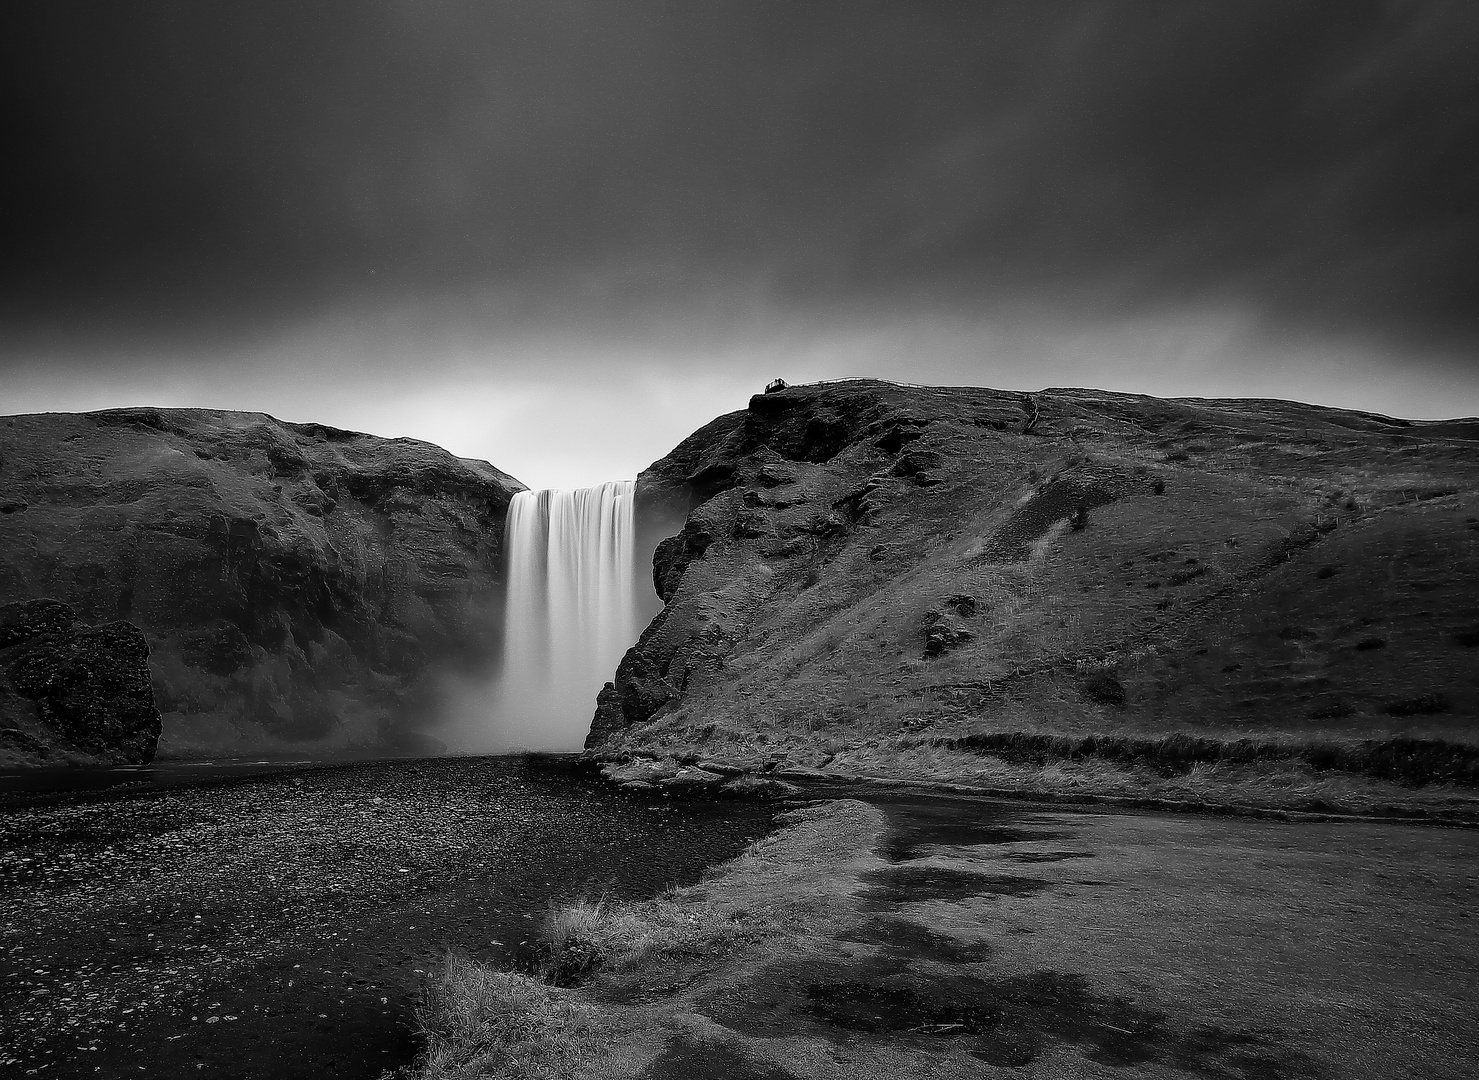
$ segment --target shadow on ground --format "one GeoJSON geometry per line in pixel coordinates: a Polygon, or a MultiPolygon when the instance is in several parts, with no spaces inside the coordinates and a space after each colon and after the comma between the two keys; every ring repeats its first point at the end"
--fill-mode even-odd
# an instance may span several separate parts
{"type": "MultiPolygon", "coordinates": [[[[1075,835],[1007,805],[952,806],[923,801],[886,803],[890,827],[878,852],[891,863],[862,874],[856,895],[863,918],[812,954],[784,959],[760,972],[745,986],[721,992],[706,1003],[703,1012],[738,1036],[762,1039],[809,1037],[854,1050],[908,1046],[929,1054],[955,1049],[993,1067],[1023,1068],[1060,1046],[1069,1046],[1090,1061],[1113,1069],[1156,1064],[1212,1080],[1320,1080],[1331,1075],[1324,1063],[1285,1044],[1283,1032],[1271,1029],[1230,1030],[1213,1024],[1187,1027],[1124,996],[1099,992],[1085,975],[1050,969],[1001,976],[988,965],[993,948],[965,927],[936,925],[941,903],[1033,897],[1065,884],[1031,876],[983,872],[936,864],[965,849],[1071,840],[1075,835]]],[[[730,1076],[746,1080],[785,1080],[795,1075],[778,1066],[748,1059],[731,1045],[681,1035],[672,1039],[646,1075],[652,1080],[696,1076],[730,1076]]],[[[1087,850],[1006,851],[992,856],[1021,864],[1047,864],[1095,857],[1087,850]]]]}

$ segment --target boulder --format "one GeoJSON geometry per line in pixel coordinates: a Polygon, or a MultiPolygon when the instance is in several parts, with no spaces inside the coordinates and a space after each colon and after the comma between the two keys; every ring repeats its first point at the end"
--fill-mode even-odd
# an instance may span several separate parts
{"type": "Polygon", "coordinates": [[[670,760],[637,759],[629,762],[619,762],[609,763],[601,768],[602,775],[608,780],[619,785],[642,783],[652,785],[671,778],[679,773],[680,767],[677,763],[670,760]]]}
{"type": "Polygon", "coordinates": [[[676,773],[658,782],[660,788],[671,793],[690,796],[715,792],[727,778],[715,772],[692,766],[683,766],[676,773]]]}
{"type": "Polygon", "coordinates": [[[162,724],[151,684],[148,644],[142,631],[131,623],[118,621],[95,627],[79,627],[72,607],[49,598],[0,605],[0,762],[16,765],[92,762],[143,764],[153,759],[162,724]]]}
{"type": "Polygon", "coordinates": [[[926,616],[924,624],[926,639],[924,653],[925,657],[938,657],[960,646],[974,638],[975,634],[954,611],[931,610],[926,616]]]}

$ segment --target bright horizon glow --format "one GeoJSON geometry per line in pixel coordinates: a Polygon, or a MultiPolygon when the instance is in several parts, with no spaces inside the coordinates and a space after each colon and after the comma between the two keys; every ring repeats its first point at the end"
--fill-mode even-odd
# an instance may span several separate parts
{"type": "Polygon", "coordinates": [[[973,385],[1019,392],[1069,386],[1170,397],[1275,397],[1416,419],[1445,419],[1479,414],[1479,371],[1454,359],[1402,364],[1369,342],[1335,344],[1272,339],[1248,313],[1204,312],[1191,316],[1117,320],[1073,327],[1047,318],[1037,325],[1000,319],[949,317],[880,320],[868,327],[765,319],[757,326],[689,326],[686,332],[659,323],[611,334],[523,334],[474,341],[475,334],[443,335],[441,346],[427,345],[418,319],[394,319],[346,337],[343,325],[316,324],[289,338],[229,352],[215,361],[187,369],[177,356],[123,357],[101,365],[95,355],[50,353],[17,365],[7,377],[3,413],[78,411],[142,405],[260,411],[290,422],[317,422],[382,436],[420,438],[460,456],[488,461],[533,489],[567,490],[633,477],[714,417],[741,408],[775,376],[796,384],[858,376],[933,385],[973,385]]]}
{"type": "Polygon", "coordinates": [[[0,413],[148,404],[246,410],[435,443],[491,463],[532,487],[575,488],[634,474],[778,376],[794,383],[853,376],[1020,391],[1069,386],[1176,397],[1273,397],[1421,419],[1479,414],[1479,216],[1474,215],[1477,5],[1292,5],[873,5],[841,21],[824,5],[668,5],[635,19],[605,5],[399,4],[310,5],[197,5],[166,28],[109,7],[95,20],[54,4],[19,11],[8,77],[22,88],[9,164],[17,211],[0,262],[0,413]]]}

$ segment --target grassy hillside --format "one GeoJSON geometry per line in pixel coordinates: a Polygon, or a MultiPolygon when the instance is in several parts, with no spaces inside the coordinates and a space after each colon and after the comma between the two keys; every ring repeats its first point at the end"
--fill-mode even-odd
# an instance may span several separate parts
{"type": "Polygon", "coordinates": [[[1050,789],[1210,796],[1236,789],[1279,804],[1405,800],[1421,784],[1431,799],[1479,780],[1479,420],[1421,423],[1278,401],[1163,400],[1083,390],[1050,390],[1036,395],[856,382],[788,389],[710,424],[639,478],[639,505],[648,523],[684,523],[658,550],[654,576],[667,605],[626,660],[598,710],[590,745],[606,753],[682,753],[753,765],[773,762],[1050,789]]]}
{"type": "Polygon", "coordinates": [[[504,513],[519,483],[486,463],[459,459],[438,447],[408,439],[384,439],[317,425],[284,423],[264,414],[185,409],[120,409],[92,413],[0,416],[0,600],[55,598],[71,606],[83,622],[133,621],[147,635],[156,698],[164,717],[161,755],[304,754],[394,750],[408,745],[439,672],[483,662],[494,649],[502,581],[501,542],[504,513]]]}

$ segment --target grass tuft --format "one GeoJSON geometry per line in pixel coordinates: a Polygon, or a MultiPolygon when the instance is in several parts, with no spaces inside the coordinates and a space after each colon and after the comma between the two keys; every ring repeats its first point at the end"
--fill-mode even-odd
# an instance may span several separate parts
{"type": "Polygon", "coordinates": [[[1007,761],[1042,766],[1052,762],[1096,759],[1117,764],[1150,767],[1167,776],[1191,774],[1198,765],[1247,765],[1285,762],[1319,771],[1336,771],[1368,776],[1415,788],[1438,782],[1479,787],[1479,748],[1439,739],[1392,738],[1383,740],[1364,740],[1355,744],[1308,743],[1247,739],[1223,741],[1178,733],[1158,738],[1094,735],[1080,737],[1014,732],[1010,733],[980,733],[942,741],[942,745],[997,757],[1007,761]]]}
{"type": "Polygon", "coordinates": [[[439,974],[426,992],[420,1019],[428,1049],[416,1068],[417,1080],[527,1080],[589,1076],[601,1053],[594,1010],[568,993],[516,972],[498,971],[450,954],[439,974]]]}
{"type": "Polygon", "coordinates": [[[538,932],[539,975],[554,986],[571,986],[586,980],[599,969],[618,971],[654,959],[679,959],[723,952],[734,945],[745,933],[742,916],[698,903],[677,903],[670,897],[634,902],[614,901],[604,897],[595,901],[583,898],[550,907],[538,932]]]}
{"type": "Polygon", "coordinates": [[[630,1040],[652,1031],[652,1013],[629,1009],[633,991],[649,992],[654,981],[670,992],[733,959],[730,949],[802,938],[813,932],[814,920],[840,902],[827,868],[850,863],[858,850],[872,850],[882,830],[882,813],[861,803],[845,801],[790,811],[775,819],[785,830],[756,840],[746,854],[706,873],[710,883],[668,890],[652,900],[577,899],[551,908],[537,935],[544,963],[535,975],[496,970],[452,955],[425,995],[420,1020],[428,1048],[408,1075],[415,1080],[581,1080],[591,1076],[633,1075],[630,1040]],[[593,992],[552,985],[551,981],[594,977],[601,989],[593,992]]]}

